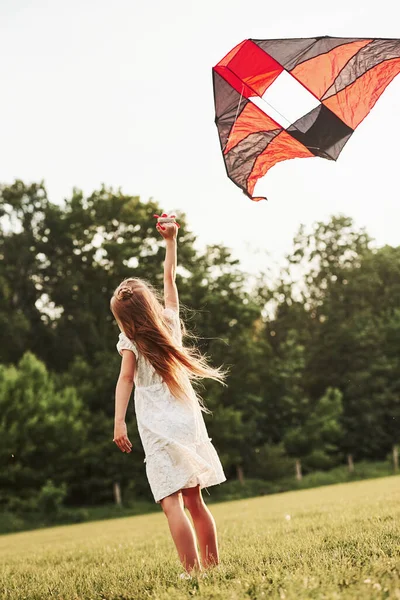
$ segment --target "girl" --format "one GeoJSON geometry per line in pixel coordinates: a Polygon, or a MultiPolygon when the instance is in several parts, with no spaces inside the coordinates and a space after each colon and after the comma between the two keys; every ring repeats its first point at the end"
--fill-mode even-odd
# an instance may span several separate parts
{"type": "Polygon", "coordinates": [[[125,279],[116,289],[111,300],[110,307],[121,331],[117,348],[122,357],[121,368],[116,388],[114,441],[122,452],[130,452],[132,445],[127,435],[125,416],[132,389],[135,382],[134,401],[139,433],[145,453],[146,473],[156,503],[160,503],[165,514],[181,562],[186,570],[180,576],[189,578],[192,570],[200,571],[219,562],[215,522],[202,497],[200,489],[224,482],[226,478],[217,453],[208,435],[201,410],[210,412],[196,395],[191,384],[191,379],[212,378],[222,383],[227,373],[218,368],[211,368],[196,349],[183,346],[179,314],[179,303],[175,277],[177,258],[177,223],[167,223],[163,226],[157,223],[157,229],[166,241],[166,254],[164,266],[164,309],[157,293],[150,284],[136,278],[125,279]],[[185,506],[190,511],[195,532],[184,510],[185,506]],[[201,558],[200,562],[196,544],[195,531],[199,542],[201,558]]]}

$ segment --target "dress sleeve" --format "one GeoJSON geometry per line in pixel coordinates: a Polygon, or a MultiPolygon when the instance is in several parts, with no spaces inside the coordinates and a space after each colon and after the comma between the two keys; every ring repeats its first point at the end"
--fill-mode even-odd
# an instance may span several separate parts
{"type": "Polygon", "coordinates": [[[137,360],[138,358],[138,351],[135,344],[129,339],[127,337],[122,331],[119,335],[119,339],[117,344],[116,346],[119,353],[122,357],[122,350],[128,350],[132,351],[135,355],[137,360]]]}
{"type": "Polygon", "coordinates": [[[172,334],[174,338],[178,345],[182,345],[182,334],[180,321],[178,312],[170,308],[163,308],[163,314],[170,324],[172,329],[172,334]]]}

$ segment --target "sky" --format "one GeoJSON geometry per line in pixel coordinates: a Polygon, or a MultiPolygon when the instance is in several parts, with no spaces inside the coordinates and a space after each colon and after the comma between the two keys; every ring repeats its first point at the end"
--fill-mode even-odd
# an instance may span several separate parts
{"type": "Polygon", "coordinates": [[[17,177],[27,182],[45,180],[51,201],[61,203],[77,187],[89,194],[103,183],[144,199],[154,198],[165,212],[184,211],[199,245],[225,243],[247,271],[256,272],[281,263],[301,222],[307,225],[339,213],[351,216],[358,227],[365,227],[378,245],[400,245],[399,205],[400,76],[392,82],[347,144],[337,162],[317,158],[286,161],[275,166],[257,186],[257,193],[267,195],[268,201],[252,202],[226,177],[215,122],[211,69],[234,45],[247,38],[260,39],[330,35],[340,37],[400,37],[398,0],[355,0],[274,2],[265,0],[153,0],[149,2],[136,0],[0,0],[0,125],[0,182],[9,184],[17,177]]]}

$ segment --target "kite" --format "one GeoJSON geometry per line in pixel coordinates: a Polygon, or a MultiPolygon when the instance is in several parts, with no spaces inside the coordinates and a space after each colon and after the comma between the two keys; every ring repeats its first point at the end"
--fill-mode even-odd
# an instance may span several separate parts
{"type": "Polygon", "coordinates": [[[335,161],[356,128],[367,115],[387,86],[400,71],[400,39],[345,38],[325,37],[260,40],[252,39],[244,40],[226,55],[213,69],[215,118],[228,177],[252,200],[257,201],[265,198],[253,197],[255,184],[272,167],[279,162],[297,157],[320,157],[335,161]]]}

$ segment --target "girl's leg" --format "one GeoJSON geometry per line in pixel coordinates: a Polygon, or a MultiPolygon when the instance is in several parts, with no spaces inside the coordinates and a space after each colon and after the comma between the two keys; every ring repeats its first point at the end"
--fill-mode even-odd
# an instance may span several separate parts
{"type": "Polygon", "coordinates": [[[195,535],[192,525],[185,512],[181,492],[177,492],[161,500],[161,506],[168,520],[169,527],[182,564],[189,573],[193,568],[201,569],[196,542],[195,535]]]}
{"type": "Polygon", "coordinates": [[[199,486],[189,488],[181,489],[185,506],[190,512],[196,532],[200,548],[202,564],[205,568],[219,563],[218,547],[217,538],[216,525],[213,516],[204,502],[202,496],[199,486]]]}

